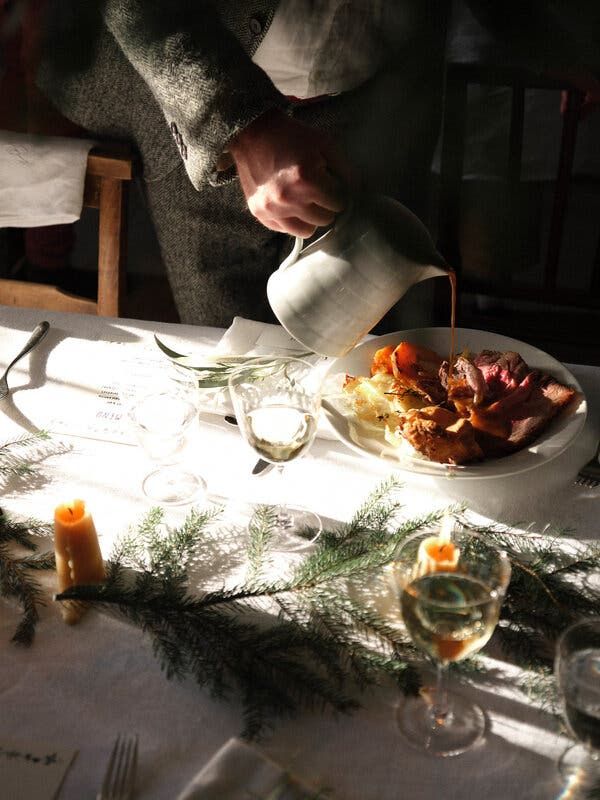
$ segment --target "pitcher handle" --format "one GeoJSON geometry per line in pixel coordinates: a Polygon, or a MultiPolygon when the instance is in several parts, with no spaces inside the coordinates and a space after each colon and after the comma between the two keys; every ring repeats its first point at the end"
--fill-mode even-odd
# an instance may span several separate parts
{"type": "MultiPolygon", "coordinates": [[[[311,242],[311,246],[321,241],[333,231],[336,230],[352,215],[354,203],[351,198],[347,204],[345,209],[339,213],[334,221],[323,233],[317,240],[311,242]]],[[[283,271],[297,261],[298,257],[304,246],[304,239],[296,236],[293,249],[280,265],[279,270],[283,271]]]]}
{"type": "Polygon", "coordinates": [[[294,245],[292,250],[289,254],[279,266],[279,270],[282,271],[284,270],[296,262],[304,244],[304,240],[299,237],[295,237],[294,245]]]}

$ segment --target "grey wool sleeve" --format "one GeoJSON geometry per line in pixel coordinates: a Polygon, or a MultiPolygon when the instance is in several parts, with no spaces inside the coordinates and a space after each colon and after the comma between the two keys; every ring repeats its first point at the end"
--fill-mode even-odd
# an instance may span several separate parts
{"type": "Polygon", "coordinates": [[[264,112],[275,107],[287,108],[287,99],[278,92],[264,71],[257,67],[234,34],[222,21],[213,4],[204,0],[105,0],[104,21],[126,57],[148,86],[160,107],[177,145],[192,183],[197,190],[208,181],[217,182],[217,161],[233,137],[264,112]]]}

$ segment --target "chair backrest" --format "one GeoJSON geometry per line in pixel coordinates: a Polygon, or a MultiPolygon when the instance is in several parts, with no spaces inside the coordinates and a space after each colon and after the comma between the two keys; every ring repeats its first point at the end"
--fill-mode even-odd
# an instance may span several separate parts
{"type": "Polygon", "coordinates": [[[54,286],[11,279],[0,279],[0,304],[118,317],[125,288],[125,269],[127,234],[127,200],[128,186],[133,176],[133,157],[128,146],[117,144],[104,144],[91,150],[87,162],[83,206],[98,209],[98,285],[96,301],[68,293],[54,286]]]}
{"type": "MultiPolygon", "coordinates": [[[[447,67],[445,100],[442,130],[438,216],[438,247],[448,261],[457,270],[460,296],[470,293],[497,299],[525,301],[551,307],[557,314],[562,310],[590,311],[596,320],[600,307],[600,223],[595,226],[595,256],[592,264],[584,268],[585,281],[577,286],[569,286],[559,279],[559,262],[565,241],[565,222],[572,186],[572,171],[583,94],[566,83],[517,69],[472,63],[449,63],[447,67]],[[525,278],[513,273],[507,281],[506,273],[479,275],[465,271],[460,247],[461,201],[466,136],[468,88],[472,84],[511,88],[511,104],[506,171],[503,179],[507,211],[515,203],[521,182],[522,155],[525,119],[525,93],[527,89],[565,90],[567,101],[563,117],[559,156],[553,186],[553,197],[542,265],[534,277],[530,274],[525,278]]],[[[473,320],[458,307],[458,323],[475,328],[473,320]]],[[[590,328],[585,326],[580,335],[587,336],[590,328]]],[[[569,334],[576,338],[576,331],[569,334]]],[[[512,333],[509,329],[500,332],[512,333]]]]}

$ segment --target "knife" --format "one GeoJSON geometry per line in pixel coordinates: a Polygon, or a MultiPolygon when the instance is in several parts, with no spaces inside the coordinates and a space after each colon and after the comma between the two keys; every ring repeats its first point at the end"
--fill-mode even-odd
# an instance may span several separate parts
{"type": "MultiPolygon", "coordinates": [[[[261,458],[259,458],[252,470],[252,475],[257,476],[265,474],[271,470],[276,465],[261,458]]],[[[224,416],[225,422],[233,426],[238,426],[237,418],[233,415],[229,414],[224,416]]]]}
{"type": "Polygon", "coordinates": [[[275,466],[274,464],[263,459],[259,458],[252,470],[252,475],[258,476],[259,475],[265,474],[271,470],[275,466]]]}

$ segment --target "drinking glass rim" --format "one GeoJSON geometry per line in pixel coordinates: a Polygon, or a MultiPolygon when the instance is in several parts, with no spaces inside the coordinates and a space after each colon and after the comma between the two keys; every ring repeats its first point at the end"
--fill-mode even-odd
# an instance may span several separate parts
{"type": "Polygon", "coordinates": [[[137,418],[137,412],[141,404],[150,398],[157,397],[165,397],[171,401],[177,401],[188,407],[190,413],[186,413],[184,421],[181,430],[187,429],[194,421],[198,414],[198,409],[195,403],[182,392],[176,390],[172,391],[167,387],[151,388],[137,395],[133,395],[125,409],[125,414],[130,423],[136,427],[149,431],[149,428],[137,418]]]}
{"type": "Polygon", "coordinates": [[[304,358],[289,356],[275,356],[250,356],[242,363],[232,367],[231,368],[228,380],[229,384],[239,373],[245,373],[254,365],[259,365],[263,364],[267,365],[275,362],[280,363],[287,363],[291,362],[301,364],[307,367],[311,371],[315,369],[315,365],[304,358]]]}
{"type": "MultiPolygon", "coordinates": [[[[499,555],[499,559],[503,566],[502,571],[502,579],[496,578],[494,588],[490,590],[490,596],[494,599],[501,598],[505,596],[510,581],[512,570],[510,559],[505,549],[489,543],[479,532],[474,531],[464,524],[460,523],[460,527],[459,532],[464,532],[468,537],[476,539],[499,555]]],[[[396,555],[398,556],[407,544],[414,540],[436,536],[435,532],[425,531],[418,531],[405,538],[399,546],[396,555]]],[[[430,574],[445,575],[457,575],[456,571],[449,571],[439,570],[430,574]]],[[[490,599],[482,601],[474,601],[467,605],[474,606],[481,605],[490,599]]],[[[401,565],[406,562],[397,557],[391,563],[401,565]]]]}
{"type": "Polygon", "coordinates": [[[600,631],[600,616],[593,616],[589,617],[581,617],[567,625],[559,635],[556,641],[556,653],[559,654],[563,643],[567,636],[573,631],[591,624],[597,625],[600,631]]]}
{"type": "MultiPolygon", "coordinates": [[[[259,366],[263,363],[267,365],[277,362],[279,364],[293,363],[307,367],[307,374],[317,375],[314,364],[305,359],[291,356],[258,356],[254,357],[249,357],[247,361],[233,368],[228,377],[227,382],[227,387],[230,393],[234,392],[238,384],[236,381],[238,377],[252,370],[253,366],[259,366]]],[[[311,395],[317,402],[320,408],[322,397],[322,379],[318,379],[310,390],[311,395]]],[[[275,370],[271,373],[267,373],[264,377],[269,377],[275,374],[275,370]]],[[[249,379],[247,383],[252,383],[254,379],[249,379]]],[[[258,375],[257,380],[264,376],[258,375]]]]}

